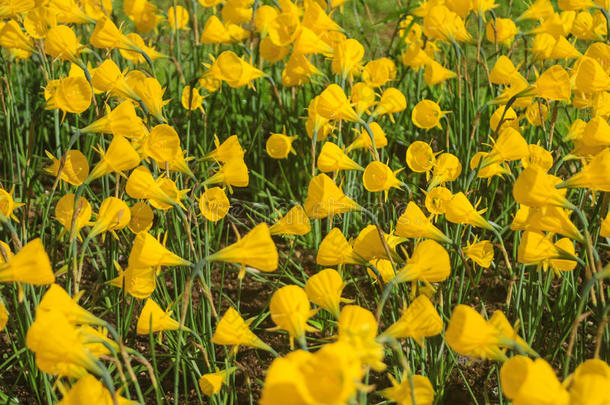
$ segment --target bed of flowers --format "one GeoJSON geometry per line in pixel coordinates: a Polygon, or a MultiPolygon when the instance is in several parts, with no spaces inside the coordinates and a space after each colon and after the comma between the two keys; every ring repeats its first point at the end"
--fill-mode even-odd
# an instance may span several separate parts
{"type": "Polygon", "coordinates": [[[419,404],[610,405],[610,265],[610,0],[377,0],[0,0],[0,404],[259,404],[266,405],[419,404]]]}

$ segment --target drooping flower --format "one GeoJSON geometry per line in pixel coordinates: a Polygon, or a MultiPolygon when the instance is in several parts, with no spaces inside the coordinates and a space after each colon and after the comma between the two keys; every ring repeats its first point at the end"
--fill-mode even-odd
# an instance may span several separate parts
{"type": "Polygon", "coordinates": [[[46,109],[59,109],[66,113],[72,113],[79,114],[88,109],[91,104],[92,94],[91,86],[84,77],[71,77],[67,77],[49,82],[45,89],[46,109]]]}
{"type": "Polygon", "coordinates": [[[224,383],[226,383],[227,376],[235,370],[235,367],[227,369],[218,371],[211,373],[204,374],[199,378],[198,383],[203,393],[209,397],[219,393],[221,388],[224,383]]]}
{"type": "Polygon", "coordinates": [[[351,346],[354,352],[358,354],[363,365],[373,368],[376,371],[381,371],[387,367],[383,362],[384,352],[383,345],[376,340],[378,325],[374,315],[368,310],[357,305],[347,305],[343,307],[338,318],[339,341],[344,342],[351,346]]]}
{"type": "Polygon", "coordinates": [[[400,170],[393,172],[389,166],[379,161],[372,161],[365,169],[363,175],[363,184],[367,191],[374,192],[385,191],[387,200],[387,194],[390,188],[401,188],[402,182],[397,179],[396,175],[400,170]]]}
{"type": "Polygon", "coordinates": [[[57,59],[70,61],[74,63],[77,61],[81,46],[73,30],[66,25],[56,25],[47,31],[44,46],[45,52],[52,57],[57,59]]]}
{"type": "Polygon", "coordinates": [[[333,228],[325,237],[319,245],[316,259],[316,263],[323,266],[332,266],[350,263],[353,264],[357,264],[361,262],[357,259],[353,253],[353,249],[339,228],[333,228]]]}
{"type": "Polygon", "coordinates": [[[109,281],[108,284],[119,288],[124,288],[125,292],[138,299],[145,299],[150,297],[156,288],[156,282],[157,268],[153,267],[137,267],[129,266],[123,271],[115,261],[115,268],[119,271],[119,275],[115,278],[109,281]]]}
{"type": "Polygon", "coordinates": [[[178,330],[180,327],[180,323],[170,317],[171,315],[171,311],[165,311],[159,307],[160,306],[150,298],[148,298],[138,318],[136,329],[137,334],[145,335],[156,332],[168,330],[178,330]]]}
{"type": "Polygon", "coordinates": [[[95,316],[77,303],[77,299],[72,298],[62,287],[57,284],[52,284],[42,297],[36,309],[38,314],[43,312],[56,311],[63,313],[70,323],[77,324],[103,325],[104,321],[95,316]]]}
{"type": "Polygon", "coordinates": [[[480,164],[482,169],[490,165],[507,161],[519,160],[525,158],[529,153],[529,148],[527,142],[518,131],[511,127],[505,127],[500,132],[498,137],[494,143],[491,151],[485,156],[480,164]]]}
{"type": "Polygon", "coordinates": [[[414,125],[420,128],[428,130],[434,127],[442,128],[440,124],[440,119],[449,112],[445,111],[442,111],[436,102],[429,100],[421,100],[413,109],[411,118],[414,125]]]}
{"type": "Polygon", "coordinates": [[[341,296],[345,284],[340,274],[335,269],[327,268],[309,277],[305,285],[305,291],[309,299],[315,304],[322,308],[326,309],[338,319],[340,312],[340,303],[346,301],[341,296]]]}
{"type": "Polygon", "coordinates": [[[392,387],[381,390],[381,395],[390,400],[402,405],[409,405],[413,404],[412,400],[415,399],[415,403],[419,405],[432,405],[434,401],[434,390],[428,377],[420,375],[413,375],[409,378],[405,377],[402,382],[398,383],[395,378],[390,375],[389,376],[392,383],[392,387]]]}
{"type": "Polygon", "coordinates": [[[387,336],[395,338],[405,338],[410,337],[414,339],[419,345],[423,345],[424,338],[438,335],[442,332],[443,322],[438,313],[428,298],[424,295],[419,295],[408,307],[404,309],[400,318],[383,332],[381,336],[387,336]]]}
{"type": "Polygon", "coordinates": [[[426,238],[433,239],[439,242],[451,243],[451,240],[439,229],[431,223],[430,219],[427,218],[419,207],[412,201],[410,201],[402,215],[398,219],[396,225],[396,235],[407,238],[426,238]]]}
{"type": "Polygon", "coordinates": [[[407,164],[411,170],[417,173],[424,173],[428,174],[434,166],[436,159],[434,152],[428,143],[421,141],[412,142],[407,149],[406,156],[406,160],[407,164]]]}
{"type": "Polygon", "coordinates": [[[394,279],[395,282],[403,282],[417,280],[430,283],[443,281],[449,276],[451,269],[450,259],[446,249],[432,239],[426,239],[416,245],[411,256],[407,261],[404,267],[399,271],[394,279]]]}
{"type": "Polygon", "coordinates": [[[308,188],[308,193],[304,205],[305,210],[308,216],[313,219],[323,218],[351,211],[359,210],[360,206],[354,201],[345,195],[341,189],[325,174],[320,174],[311,179],[308,188]]]}
{"type": "Polygon", "coordinates": [[[271,272],[276,270],[278,265],[278,254],[277,249],[271,237],[267,224],[261,223],[256,226],[244,236],[236,242],[214,253],[205,259],[209,261],[216,261],[233,263],[241,265],[239,278],[243,278],[246,270],[245,267],[249,266],[264,272],[271,272]]]}
{"type": "Polygon", "coordinates": [[[453,196],[446,206],[446,219],[451,222],[461,224],[467,224],[490,230],[493,229],[491,225],[481,214],[487,210],[479,210],[478,212],[463,193],[460,192],[453,195],[453,196]]]}
{"type": "Polygon", "coordinates": [[[239,57],[232,51],[223,51],[213,62],[206,74],[214,77],[225,82],[232,88],[238,88],[249,84],[254,80],[262,77],[264,73],[239,57]]]}
{"type": "Polygon", "coordinates": [[[341,148],[334,143],[330,142],[325,142],[317,159],[317,166],[320,171],[325,172],[336,172],[342,170],[364,170],[360,165],[347,156],[341,148]]]}
{"type": "Polygon", "coordinates": [[[376,88],[383,86],[396,78],[397,70],[394,62],[390,59],[386,57],[376,59],[369,62],[364,66],[362,73],[362,78],[368,86],[376,88]]]}
{"type": "Polygon", "coordinates": [[[312,332],[317,330],[307,324],[308,320],[318,311],[310,309],[310,304],[306,291],[300,287],[295,285],[289,285],[281,288],[273,293],[269,306],[272,321],[276,324],[278,329],[287,331],[290,337],[291,347],[294,339],[300,340],[304,338],[306,332],[312,332]]]}
{"type": "Polygon", "coordinates": [[[428,191],[426,195],[425,202],[426,209],[433,215],[441,215],[445,213],[447,205],[453,197],[453,195],[450,190],[444,187],[436,187],[428,191]]]}
{"type": "Polygon", "coordinates": [[[316,112],[326,119],[331,120],[344,120],[352,122],[357,122],[361,119],[352,107],[346,95],[339,85],[335,84],[330,84],[318,97],[316,112]]]}
{"type": "Polygon", "coordinates": [[[493,244],[488,240],[484,240],[477,242],[476,237],[473,243],[468,242],[466,247],[463,250],[463,251],[467,258],[478,264],[480,266],[484,268],[488,268],[493,260],[494,256],[493,244]]]}
{"type": "Polygon", "coordinates": [[[500,43],[509,48],[518,32],[518,28],[512,20],[507,18],[496,18],[489,21],[486,27],[486,36],[487,40],[493,43],[500,43]]]}
{"type": "Polygon", "coordinates": [[[430,189],[448,182],[454,181],[461,174],[462,168],[461,162],[459,160],[456,156],[450,153],[443,153],[438,156],[434,162],[432,177],[427,188],[430,189]]]}
{"type": "Polygon", "coordinates": [[[24,205],[24,203],[16,202],[13,197],[14,190],[14,186],[9,192],[0,187],[0,215],[4,218],[8,219],[12,219],[18,221],[15,215],[14,210],[24,205]]]}
{"type": "Polygon", "coordinates": [[[167,18],[169,25],[172,30],[183,30],[188,29],[187,25],[189,20],[189,15],[187,10],[183,7],[179,5],[175,7],[170,7],[167,12],[167,18]]]}
{"type": "Polygon", "coordinates": [[[107,232],[113,232],[125,228],[129,223],[131,219],[131,211],[125,202],[115,197],[109,197],[104,200],[100,206],[97,219],[90,230],[88,238],[91,238],[99,234],[107,232]]]}
{"type": "Polygon", "coordinates": [[[288,136],[283,133],[272,133],[270,137],[267,140],[266,144],[266,148],[267,154],[271,157],[275,159],[283,159],[287,158],[290,153],[296,154],[296,152],[292,146],[292,143],[299,137],[295,136],[288,136]]]}
{"type": "MultiPolygon", "coordinates": [[[[69,391],[65,393],[61,401],[58,402],[57,405],[70,405],[86,403],[93,403],[101,405],[111,405],[114,403],[111,394],[105,386],[91,374],[87,374],[82,377],[71,387],[69,391]]],[[[115,393],[116,398],[118,405],[128,405],[137,404],[137,402],[122,397],[115,393]]]]}
{"type": "Polygon", "coordinates": [[[249,326],[253,319],[246,322],[238,312],[233,307],[229,307],[218,323],[211,341],[213,343],[223,345],[238,346],[242,345],[256,348],[268,351],[273,351],[270,347],[258,338],[249,328],[249,326]]]}
{"type": "Polygon", "coordinates": [[[198,109],[202,112],[205,112],[202,105],[204,97],[199,93],[199,89],[186,85],[182,90],[181,104],[186,110],[193,111],[198,109]]]}
{"type": "Polygon", "coordinates": [[[230,203],[224,190],[218,187],[213,187],[206,190],[201,196],[199,200],[199,207],[201,212],[205,218],[213,222],[216,222],[225,217],[230,208],[230,203]]]}
{"type": "Polygon", "coordinates": [[[104,175],[114,172],[119,173],[130,170],[136,167],[141,161],[140,156],[127,139],[120,135],[115,135],[108,148],[105,152],[100,148],[97,150],[101,157],[100,162],[94,167],[85,181],[89,182],[104,175]]]}
{"type": "Polygon", "coordinates": [[[502,366],[500,372],[500,377],[503,393],[517,405],[525,404],[558,405],[567,405],[570,401],[569,394],[559,381],[550,365],[545,360],[540,358],[533,360],[521,355],[517,355],[509,359],[502,366]]]}
{"type": "Polygon", "coordinates": [[[380,99],[371,115],[372,119],[383,115],[388,114],[391,121],[394,122],[393,113],[397,113],[405,110],[407,105],[405,96],[401,91],[395,88],[387,88],[382,94],[380,99]]]}
{"type": "Polygon", "coordinates": [[[294,235],[304,235],[310,232],[311,228],[309,218],[301,205],[297,205],[292,208],[274,224],[269,228],[271,235],[285,234],[294,235]]]}
{"type": "Polygon", "coordinates": [[[572,222],[569,217],[571,212],[565,209],[550,205],[542,207],[530,207],[522,205],[517,212],[510,226],[511,230],[517,230],[543,232],[551,232],[567,236],[580,242],[584,242],[584,238],[580,231],[572,222]]]}
{"type": "Polygon", "coordinates": [[[50,152],[46,151],[47,156],[52,160],[52,164],[43,170],[53,176],[59,176],[61,180],[73,185],[81,185],[87,177],[89,173],[89,167],[87,159],[82,152],[75,150],[69,150],[65,156],[65,161],[63,156],[58,159],[53,156],[50,152]]]}
{"type": "Polygon", "coordinates": [[[583,167],[580,172],[577,173],[555,187],[561,188],[565,187],[572,188],[581,188],[585,187],[592,190],[610,192],[610,180],[608,174],[610,170],[610,148],[604,148],[601,152],[597,153],[590,162],[583,167]]]}
{"type": "MultiPolygon", "coordinates": [[[[345,152],[348,153],[354,150],[359,149],[363,149],[372,150],[373,145],[369,133],[363,128],[360,132],[356,139],[346,148],[345,152]]],[[[384,147],[388,144],[387,138],[382,128],[376,122],[372,122],[369,126],[373,134],[375,146],[376,149],[380,149],[384,147]]]]}
{"type": "Polygon", "coordinates": [[[38,285],[52,284],[55,280],[55,276],[53,272],[49,258],[42,244],[41,240],[38,238],[32,240],[28,243],[18,252],[14,255],[8,258],[8,262],[0,263],[0,282],[17,282],[38,285]]]}
{"type": "Polygon", "coordinates": [[[222,184],[228,187],[231,192],[231,187],[247,187],[249,184],[249,177],[248,168],[242,157],[231,159],[224,163],[216,173],[204,181],[204,185],[217,184],[222,184]]]}
{"type": "MultiPolygon", "coordinates": [[[[341,76],[343,80],[350,78],[358,74],[361,67],[360,63],[364,56],[364,48],[360,42],[351,38],[338,42],[334,49],[331,67],[333,73],[341,76]]],[[[311,2],[313,4],[317,3],[311,2]]]]}
{"type": "Polygon", "coordinates": [[[64,195],[57,203],[55,209],[55,217],[57,220],[63,227],[60,237],[67,232],[73,237],[75,235],[80,238],[79,232],[84,226],[88,224],[92,214],[91,204],[83,197],[80,197],[76,206],[76,217],[74,217],[75,212],[75,195],[71,193],[64,195]],[[72,232],[72,226],[74,223],[74,231],[72,232]]]}
{"type": "Polygon", "coordinates": [[[477,358],[501,360],[506,358],[500,347],[500,337],[496,328],[487,322],[479,313],[469,306],[460,304],[454,308],[445,335],[446,342],[453,350],[463,355],[477,358]]]}
{"type": "Polygon", "coordinates": [[[529,166],[520,173],[515,182],[513,188],[513,196],[518,203],[531,207],[543,207],[549,205],[556,206],[562,208],[573,209],[574,205],[569,202],[565,197],[565,193],[555,187],[561,180],[553,176],[548,174],[542,169],[537,166],[529,166]]]}
{"type": "Polygon", "coordinates": [[[35,353],[36,364],[40,370],[49,374],[76,378],[84,376],[89,371],[98,375],[102,375],[102,370],[93,355],[87,348],[79,335],[78,330],[60,310],[38,312],[36,318],[28,330],[26,337],[26,346],[35,353]]]}
{"type": "Polygon", "coordinates": [[[147,232],[140,232],[135,237],[129,257],[129,266],[136,268],[164,266],[187,266],[192,264],[187,260],[181,258],[167,249],[154,237],[147,232]]]}
{"type": "Polygon", "coordinates": [[[178,203],[171,198],[161,186],[153,177],[148,168],[144,166],[139,166],[130,174],[125,189],[126,193],[131,197],[137,199],[144,199],[153,200],[167,204],[171,206],[178,203]]]}

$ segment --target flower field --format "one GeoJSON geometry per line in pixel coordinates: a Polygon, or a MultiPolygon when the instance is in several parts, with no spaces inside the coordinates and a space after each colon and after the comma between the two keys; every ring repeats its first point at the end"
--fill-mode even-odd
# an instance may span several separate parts
{"type": "Polygon", "coordinates": [[[419,404],[610,405],[610,0],[0,0],[0,404],[257,404],[266,405],[419,404]]]}

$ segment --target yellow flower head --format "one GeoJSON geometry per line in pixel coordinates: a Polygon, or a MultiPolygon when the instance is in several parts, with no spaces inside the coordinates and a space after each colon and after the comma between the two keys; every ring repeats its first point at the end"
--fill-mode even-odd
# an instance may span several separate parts
{"type": "Polygon", "coordinates": [[[396,174],[400,171],[393,172],[389,166],[379,161],[372,161],[366,168],[363,174],[363,184],[367,191],[371,192],[386,191],[386,198],[390,188],[400,188],[402,182],[396,178],[396,174]]]}
{"type": "Polygon", "coordinates": [[[218,261],[239,264],[241,268],[239,276],[241,279],[245,274],[245,266],[249,266],[264,272],[272,272],[276,270],[278,265],[278,254],[277,249],[270,235],[269,227],[264,222],[255,227],[243,237],[233,244],[226,247],[207,257],[206,260],[211,261],[218,261]]]}
{"type": "Polygon", "coordinates": [[[414,397],[415,403],[419,405],[432,405],[434,401],[434,390],[428,377],[419,375],[412,375],[410,379],[405,377],[402,382],[398,383],[390,374],[389,376],[393,386],[382,390],[381,395],[390,400],[395,401],[400,404],[411,405],[414,397]]]}
{"type": "Polygon", "coordinates": [[[334,143],[330,142],[325,142],[319,155],[317,161],[318,169],[323,172],[336,172],[342,170],[364,170],[362,167],[346,155],[342,149],[334,143]]]}
{"type": "Polygon", "coordinates": [[[353,255],[353,249],[339,228],[333,228],[325,237],[319,245],[316,259],[316,263],[323,266],[334,266],[348,263],[357,264],[361,262],[353,255]]]}
{"type": "Polygon", "coordinates": [[[87,183],[97,178],[114,172],[119,173],[130,170],[138,166],[141,160],[140,156],[129,141],[121,135],[115,135],[112,140],[108,148],[105,152],[99,147],[98,151],[101,156],[101,160],[92,170],[86,180],[87,183]]]}
{"type": "Polygon", "coordinates": [[[55,280],[55,278],[49,258],[44,248],[40,239],[34,239],[27,244],[18,252],[14,255],[9,257],[7,263],[0,263],[0,282],[17,282],[38,285],[52,284],[55,280]]]}
{"type": "Polygon", "coordinates": [[[426,195],[425,202],[426,209],[433,215],[443,215],[446,211],[446,207],[450,200],[452,199],[453,195],[450,190],[444,187],[436,187],[428,191],[426,195]]]}
{"type": "Polygon", "coordinates": [[[341,311],[338,321],[338,337],[340,342],[347,343],[359,357],[364,366],[369,366],[376,371],[381,371],[387,367],[383,362],[384,352],[383,345],[375,340],[377,334],[378,324],[373,314],[369,311],[357,305],[346,305],[341,311]]]}
{"type": "Polygon", "coordinates": [[[461,174],[462,166],[458,158],[454,155],[450,153],[443,153],[438,156],[434,162],[432,177],[428,186],[428,190],[448,182],[454,181],[461,174]]]}
{"type": "MultiPolygon", "coordinates": [[[[332,72],[346,79],[358,75],[362,65],[360,63],[364,56],[364,48],[360,42],[355,39],[350,38],[338,42],[334,49],[331,65],[332,72]]],[[[314,4],[316,3],[312,2],[310,3],[314,4]]]]}
{"type": "Polygon", "coordinates": [[[434,127],[442,128],[440,124],[440,119],[448,112],[442,111],[436,102],[429,100],[422,100],[413,109],[411,118],[414,125],[420,128],[428,130],[434,127]]]}
{"type": "Polygon", "coordinates": [[[229,161],[235,159],[244,157],[244,151],[239,142],[237,135],[233,135],[228,138],[221,144],[216,136],[214,141],[216,146],[216,149],[205,156],[205,159],[211,160],[215,160],[219,162],[225,163],[229,161]]]}
{"type": "Polygon", "coordinates": [[[58,25],[51,28],[47,33],[44,45],[46,53],[52,57],[57,59],[70,61],[76,63],[81,47],[78,39],[71,28],[65,25],[58,25]]]}
{"type": "Polygon", "coordinates": [[[362,78],[367,85],[374,88],[383,86],[396,78],[397,70],[395,64],[391,59],[384,57],[368,62],[365,66],[362,72],[362,78]]]}
{"type": "MultiPolygon", "coordinates": [[[[358,134],[357,138],[346,148],[345,152],[348,153],[353,150],[360,149],[372,150],[372,145],[371,138],[367,130],[363,128],[358,134]]],[[[375,149],[380,149],[388,145],[387,137],[382,129],[377,122],[373,122],[368,125],[373,133],[375,144],[375,149]]]]}
{"type": "Polygon", "coordinates": [[[610,192],[610,180],[608,175],[610,168],[610,148],[604,148],[601,152],[597,153],[590,162],[583,167],[580,172],[577,173],[560,184],[556,187],[581,188],[585,187],[593,190],[610,192]]]}
{"type": "Polygon", "coordinates": [[[410,337],[414,339],[419,345],[423,345],[424,338],[438,335],[442,332],[443,322],[430,300],[424,295],[419,295],[408,307],[404,309],[400,318],[385,331],[383,332],[382,336],[390,336],[394,338],[405,338],[410,337]]]}
{"type": "Polygon", "coordinates": [[[413,253],[407,261],[406,265],[399,271],[394,280],[396,282],[401,282],[417,280],[427,282],[439,282],[443,281],[449,276],[451,269],[450,259],[446,249],[432,239],[426,239],[417,244],[414,249],[413,253]]]}
{"type": "Polygon", "coordinates": [[[115,278],[109,281],[108,284],[119,288],[124,288],[127,293],[136,298],[141,299],[145,299],[151,296],[156,287],[156,277],[157,269],[154,267],[136,267],[128,266],[127,270],[122,270],[116,261],[115,266],[119,272],[119,275],[115,278]]]}
{"type": "Polygon", "coordinates": [[[78,305],[77,300],[72,298],[62,287],[57,284],[52,284],[51,286],[43,296],[37,307],[37,315],[42,312],[57,311],[62,312],[71,324],[82,324],[103,325],[104,322],[82,307],[78,305]]]}
{"type": "Polygon", "coordinates": [[[336,84],[331,84],[318,96],[315,111],[324,118],[328,120],[344,120],[352,122],[357,122],[361,119],[352,107],[347,97],[341,87],[336,84]]]}
{"type": "Polygon", "coordinates": [[[500,374],[502,389],[506,396],[515,403],[541,403],[561,405],[566,405],[570,403],[570,398],[568,393],[556,377],[555,373],[549,364],[545,360],[540,358],[533,360],[521,355],[517,355],[507,360],[501,367],[500,374]]]}
{"type": "MultiPolygon", "coordinates": [[[[58,405],[71,405],[90,402],[101,405],[113,405],[113,399],[107,388],[91,374],[86,374],[77,381],[63,397],[61,401],[58,402],[58,405]]],[[[122,397],[115,393],[115,395],[119,405],[130,405],[138,403],[136,402],[122,397]]]]}
{"type": "Polygon", "coordinates": [[[436,161],[435,155],[431,147],[428,143],[421,141],[412,142],[407,149],[406,156],[406,163],[411,170],[417,173],[427,173],[433,168],[436,161]]]}
{"type": "Polygon", "coordinates": [[[100,375],[102,371],[98,365],[94,356],[85,345],[76,328],[60,310],[38,311],[35,320],[30,327],[26,336],[26,346],[35,353],[36,364],[40,370],[49,374],[76,378],[84,376],[88,371],[100,375]]]}
{"type": "Polygon", "coordinates": [[[230,307],[222,317],[218,323],[211,342],[215,344],[235,346],[243,345],[269,351],[273,351],[270,347],[258,338],[249,328],[251,321],[246,322],[234,308],[230,307]]]}
{"type": "Polygon", "coordinates": [[[481,213],[485,212],[485,210],[477,211],[465,195],[461,192],[460,192],[453,195],[452,199],[446,204],[446,219],[450,222],[461,224],[466,224],[479,227],[490,230],[493,229],[487,220],[481,216],[481,213]]]}
{"type": "Polygon", "coordinates": [[[165,311],[158,306],[150,297],[146,302],[138,318],[136,329],[137,334],[146,335],[152,332],[156,332],[168,330],[178,330],[180,326],[180,323],[170,317],[171,315],[171,311],[165,311]]]}
{"type": "Polygon", "coordinates": [[[192,264],[188,261],[181,258],[164,247],[160,242],[147,232],[141,232],[136,235],[129,257],[129,266],[136,268],[150,267],[167,266],[187,266],[192,264]]]}
{"type": "Polygon", "coordinates": [[[301,205],[297,205],[292,208],[274,224],[269,228],[271,235],[276,235],[281,234],[288,235],[304,235],[310,232],[311,228],[310,222],[305,211],[301,205]]]}
{"type": "Polygon", "coordinates": [[[187,10],[183,7],[179,5],[175,7],[170,7],[167,12],[167,17],[169,25],[172,30],[188,30],[187,26],[189,19],[189,15],[187,10]]]}
{"type": "Polygon", "coordinates": [[[288,136],[283,133],[272,133],[270,137],[266,140],[266,148],[267,154],[271,157],[275,159],[284,159],[288,157],[290,153],[296,154],[296,152],[292,146],[292,144],[299,136],[288,136]]]}
{"type": "Polygon", "coordinates": [[[306,332],[311,332],[317,330],[306,323],[317,311],[310,309],[310,304],[306,291],[300,287],[295,285],[287,285],[274,292],[271,299],[269,309],[270,307],[271,318],[276,325],[278,329],[284,330],[288,332],[292,345],[294,338],[300,339],[304,338],[306,332]]]}
{"type": "Polygon", "coordinates": [[[532,207],[543,207],[547,205],[557,206],[563,208],[573,209],[574,207],[565,197],[565,193],[555,187],[561,180],[553,176],[548,174],[542,169],[537,166],[527,166],[519,175],[513,186],[513,196],[518,203],[532,207]]]}
{"type": "Polygon", "coordinates": [[[99,234],[102,234],[106,232],[113,232],[125,228],[129,223],[131,219],[131,211],[125,202],[115,197],[108,197],[100,205],[98,216],[96,221],[91,229],[88,237],[91,238],[99,234]]]}
{"type": "Polygon", "coordinates": [[[14,186],[10,193],[0,187],[0,219],[6,218],[7,219],[11,218],[17,221],[17,219],[14,213],[14,210],[24,205],[23,203],[16,202],[13,198],[12,194],[14,193],[14,186]]]}
{"type": "Polygon", "coordinates": [[[204,97],[200,94],[198,89],[187,85],[182,90],[181,105],[187,110],[191,111],[199,109],[204,112],[202,104],[204,97]]]}
{"type": "Polygon", "coordinates": [[[79,114],[88,109],[91,103],[92,93],[91,87],[87,80],[83,77],[67,77],[62,79],[49,82],[45,89],[46,109],[59,109],[66,113],[72,113],[79,114]]]}
{"type": "Polygon", "coordinates": [[[307,197],[304,206],[306,212],[309,217],[313,219],[323,218],[351,211],[359,210],[360,206],[355,202],[344,194],[342,190],[325,174],[321,174],[311,179],[309,184],[307,197]]]}
{"type": "Polygon", "coordinates": [[[396,225],[396,235],[407,238],[426,238],[433,239],[439,242],[451,243],[451,240],[439,229],[433,225],[416,203],[410,201],[402,215],[398,219],[396,225]]]}
{"type": "Polygon", "coordinates": [[[305,286],[305,291],[309,299],[318,306],[327,310],[337,318],[339,318],[340,308],[340,302],[346,301],[341,298],[342,291],[345,285],[341,276],[335,269],[327,268],[309,277],[305,286]]]}
{"type": "Polygon", "coordinates": [[[466,257],[476,263],[480,266],[484,268],[488,268],[493,260],[494,256],[493,244],[489,241],[485,240],[477,242],[475,237],[475,241],[472,243],[468,242],[467,246],[463,250],[466,257]]]}
{"type": "Polygon", "coordinates": [[[200,210],[204,217],[212,222],[216,222],[225,217],[228,212],[230,207],[230,203],[224,190],[218,187],[213,187],[206,190],[201,196],[199,202],[200,210]]]}

